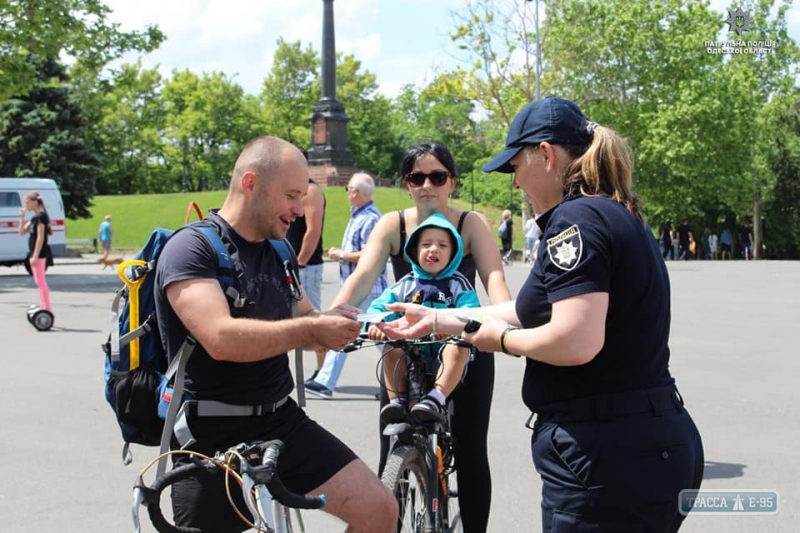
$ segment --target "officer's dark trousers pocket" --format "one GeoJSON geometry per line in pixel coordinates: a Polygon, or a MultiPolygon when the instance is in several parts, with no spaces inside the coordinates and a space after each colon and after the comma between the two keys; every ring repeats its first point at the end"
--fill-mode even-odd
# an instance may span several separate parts
{"type": "Polygon", "coordinates": [[[681,490],[699,488],[702,479],[703,453],[699,434],[687,412],[676,410],[656,416],[648,413],[604,422],[596,421],[573,423],[537,423],[532,439],[532,452],[534,464],[543,481],[542,498],[543,531],[549,533],[576,532],[676,532],[684,517],[679,513],[678,498],[681,490]]]}

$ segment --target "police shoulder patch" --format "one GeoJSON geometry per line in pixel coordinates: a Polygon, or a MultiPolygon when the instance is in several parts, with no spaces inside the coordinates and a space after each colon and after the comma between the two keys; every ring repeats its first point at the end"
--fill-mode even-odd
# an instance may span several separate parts
{"type": "Polygon", "coordinates": [[[574,268],[578,263],[582,254],[582,240],[580,231],[577,225],[573,225],[554,237],[547,240],[547,252],[552,263],[557,267],[563,270],[568,271],[574,268]]]}

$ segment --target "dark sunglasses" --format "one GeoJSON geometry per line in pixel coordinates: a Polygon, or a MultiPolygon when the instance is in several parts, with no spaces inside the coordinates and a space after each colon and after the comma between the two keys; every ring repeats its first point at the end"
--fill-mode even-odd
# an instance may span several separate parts
{"type": "Polygon", "coordinates": [[[406,174],[405,178],[410,185],[414,187],[422,187],[424,184],[426,179],[429,179],[432,185],[436,187],[439,187],[445,184],[450,176],[450,173],[446,171],[435,171],[430,173],[414,172],[406,174]]]}

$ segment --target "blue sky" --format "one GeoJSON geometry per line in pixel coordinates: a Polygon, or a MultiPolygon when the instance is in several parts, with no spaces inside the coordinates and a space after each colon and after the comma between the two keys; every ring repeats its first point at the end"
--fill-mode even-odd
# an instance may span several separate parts
{"type": "MultiPolygon", "coordinates": [[[[320,50],[323,0],[104,0],[113,10],[110,20],[121,23],[123,29],[141,29],[146,24],[157,24],[168,38],[157,51],[144,57],[142,62],[148,67],[158,65],[167,76],[172,69],[189,69],[195,72],[223,71],[234,78],[248,93],[258,93],[262,81],[269,71],[278,38],[307,43],[320,50]]],[[[410,83],[421,85],[431,80],[437,71],[450,69],[459,64],[457,47],[448,36],[455,26],[452,14],[465,0],[334,0],[337,51],[353,54],[362,61],[363,67],[376,74],[381,93],[394,96],[403,84],[410,83]]],[[[800,42],[800,2],[795,2],[788,18],[789,33],[800,42]]],[[[730,3],[723,0],[711,0],[710,5],[722,13],[730,3]]],[[[502,3],[516,0],[495,0],[502,3]]]]}

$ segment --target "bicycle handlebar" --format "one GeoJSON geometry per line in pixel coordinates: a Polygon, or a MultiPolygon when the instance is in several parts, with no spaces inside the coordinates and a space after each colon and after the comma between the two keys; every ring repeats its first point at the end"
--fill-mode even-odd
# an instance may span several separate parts
{"type": "Polygon", "coordinates": [[[324,495],[317,496],[301,495],[294,493],[287,489],[279,477],[277,471],[277,463],[278,457],[285,447],[284,443],[278,439],[256,445],[263,451],[263,463],[259,466],[253,466],[246,462],[241,465],[241,475],[248,475],[257,485],[262,484],[267,487],[274,500],[287,507],[301,509],[319,509],[325,506],[326,500],[324,495]]]}
{"type": "MultiPolygon", "coordinates": [[[[324,495],[317,496],[299,495],[286,488],[277,473],[277,460],[284,447],[283,441],[278,440],[258,442],[247,445],[241,444],[230,449],[245,457],[239,466],[242,476],[249,476],[255,485],[264,485],[269,491],[275,501],[287,507],[302,509],[320,509],[325,505],[326,499],[324,495]],[[254,467],[251,462],[261,463],[254,467]]],[[[160,533],[204,533],[199,528],[179,526],[170,523],[164,516],[160,506],[161,493],[166,488],[177,482],[199,474],[211,474],[222,468],[213,461],[194,459],[192,463],[176,467],[156,478],[150,487],[145,486],[142,476],[138,478],[134,486],[134,522],[138,532],[138,504],[146,505],[151,522],[160,533]]],[[[250,495],[245,494],[245,499],[250,495]]]]}
{"type": "Polygon", "coordinates": [[[432,344],[453,344],[460,347],[472,348],[474,346],[458,336],[450,336],[440,339],[431,334],[417,339],[396,339],[376,340],[370,339],[366,333],[362,333],[353,341],[347,344],[341,351],[347,353],[366,347],[377,345],[385,345],[403,348],[409,346],[422,346],[432,344]]]}
{"type": "Polygon", "coordinates": [[[197,463],[191,463],[173,469],[158,477],[149,488],[145,485],[140,475],[134,487],[134,521],[137,525],[138,531],[138,499],[142,500],[147,509],[150,519],[157,531],[161,533],[203,533],[200,529],[192,527],[177,526],[166,520],[160,506],[160,497],[164,489],[177,482],[206,470],[197,463]]]}

